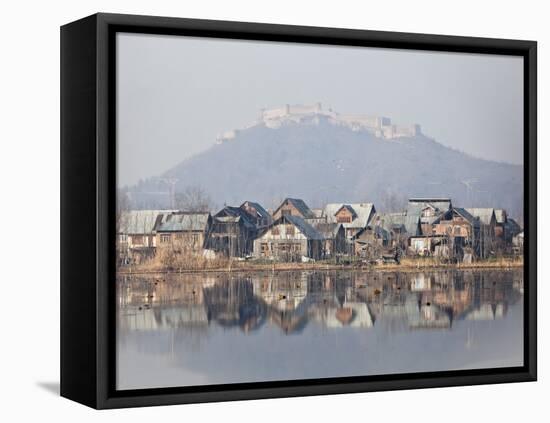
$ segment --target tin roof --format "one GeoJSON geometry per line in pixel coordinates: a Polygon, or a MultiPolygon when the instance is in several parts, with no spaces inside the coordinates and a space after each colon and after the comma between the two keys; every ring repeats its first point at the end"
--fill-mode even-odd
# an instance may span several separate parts
{"type": "Polygon", "coordinates": [[[486,225],[490,225],[492,218],[495,214],[494,208],[466,208],[465,210],[475,217],[480,219],[480,222],[486,225]]]}
{"type": "Polygon", "coordinates": [[[129,211],[123,211],[121,214],[119,224],[119,233],[128,234],[149,234],[153,232],[154,226],[158,215],[162,213],[169,213],[174,212],[171,210],[133,210],[129,211]]]}
{"type": "Polygon", "coordinates": [[[471,214],[467,209],[463,208],[458,208],[456,207],[452,210],[461,216],[471,224],[473,225],[477,223],[476,217],[471,214]]]}
{"type": "Polygon", "coordinates": [[[221,222],[235,222],[243,221],[244,225],[253,228],[255,227],[255,225],[250,214],[240,207],[226,206],[213,216],[215,219],[221,222]]]}
{"type": "Polygon", "coordinates": [[[324,209],[324,215],[329,223],[335,223],[336,219],[335,215],[342,207],[351,208],[355,214],[356,217],[349,223],[342,223],[344,228],[359,229],[366,227],[369,223],[371,218],[375,211],[374,203],[328,203],[324,209]]]}
{"type": "Polygon", "coordinates": [[[304,235],[309,239],[318,240],[322,240],[326,238],[323,235],[301,217],[290,215],[283,215],[272,225],[275,225],[283,223],[288,222],[292,224],[304,235]]]}
{"type": "Polygon", "coordinates": [[[271,217],[268,211],[259,204],[260,203],[250,201],[246,201],[241,204],[240,208],[243,209],[247,206],[251,207],[255,209],[258,215],[258,217],[263,218],[269,218],[271,217]]]}
{"type": "Polygon", "coordinates": [[[157,218],[154,229],[157,232],[171,232],[194,231],[204,231],[208,224],[210,217],[210,213],[206,212],[178,212],[164,213],[159,214],[157,218]]]}
{"type": "Polygon", "coordinates": [[[275,215],[279,209],[287,202],[291,203],[302,215],[305,218],[314,218],[316,217],[314,213],[313,212],[302,199],[290,198],[286,198],[276,210],[274,213],[275,215]]]}

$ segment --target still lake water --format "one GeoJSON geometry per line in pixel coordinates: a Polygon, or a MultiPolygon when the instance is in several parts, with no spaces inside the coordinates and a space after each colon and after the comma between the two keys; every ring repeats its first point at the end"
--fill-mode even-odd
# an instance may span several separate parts
{"type": "Polygon", "coordinates": [[[131,389],[348,376],[514,366],[523,366],[523,274],[522,270],[500,271],[450,271],[403,273],[329,271],[172,274],[137,276],[119,276],[117,283],[118,300],[117,315],[117,389],[131,389]]]}

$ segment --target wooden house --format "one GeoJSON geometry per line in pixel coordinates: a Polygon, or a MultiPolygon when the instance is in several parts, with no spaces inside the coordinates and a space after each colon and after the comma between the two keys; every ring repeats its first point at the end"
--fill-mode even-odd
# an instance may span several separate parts
{"type": "Polygon", "coordinates": [[[328,203],[324,209],[324,216],[328,223],[340,223],[344,227],[346,239],[351,242],[352,238],[361,230],[367,227],[369,224],[376,211],[374,205],[371,203],[352,203],[348,204],[338,203],[328,203]]]}
{"type": "Polygon", "coordinates": [[[407,216],[407,214],[403,212],[397,212],[395,213],[376,213],[370,224],[371,227],[378,226],[382,227],[389,235],[389,247],[405,249],[407,248],[409,236],[421,233],[420,220],[414,216],[407,216]]]}
{"type": "Polygon", "coordinates": [[[453,208],[450,213],[444,215],[434,222],[432,226],[432,232],[434,236],[439,237],[441,236],[446,237],[446,242],[442,243],[439,250],[434,251],[434,255],[461,259],[464,255],[464,249],[469,248],[474,254],[479,255],[482,247],[480,236],[480,231],[481,225],[479,219],[475,217],[464,208],[453,208]]]}
{"type": "Polygon", "coordinates": [[[480,221],[465,209],[463,208],[453,208],[450,214],[435,221],[432,228],[432,233],[437,236],[460,237],[464,238],[467,243],[473,244],[479,236],[480,221]]]}
{"type": "Polygon", "coordinates": [[[496,222],[495,225],[494,234],[496,239],[501,241],[505,246],[511,244],[514,236],[518,234],[521,230],[521,228],[514,219],[510,218],[507,213],[505,209],[494,209],[496,222]]]}
{"type": "Polygon", "coordinates": [[[302,199],[286,198],[276,210],[273,214],[273,220],[277,220],[286,215],[297,216],[303,219],[311,219],[316,218],[315,214],[307,205],[302,199]]]}
{"type": "Polygon", "coordinates": [[[213,220],[206,237],[205,249],[213,251],[227,257],[243,257],[251,254],[253,249],[253,241],[257,233],[256,220],[244,208],[227,206],[214,215],[213,220]]]}
{"type": "Polygon", "coordinates": [[[324,237],[323,248],[323,257],[328,258],[333,257],[338,254],[343,254],[348,252],[347,248],[348,244],[346,240],[344,227],[340,223],[312,222],[308,221],[314,229],[315,229],[324,237]]]}
{"type": "Polygon", "coordinates": [[[301,217],[289,214],[283,215],[269,226],[262,235],[255,239],[253,251],[255,257],[274,258],[287,261],[301,261],[303,256],[313,259],[319,259],[323,258],[324,237],[301,217]]]}
{"type": "Polygon", "coordinates": [[[250,201],[246,201],[241,204],[240,208],[248,213],[251,217],[253,222],[258,229],[263,228],[269,226],[273,222],[273,218],[266,209],[262,207],[259,203],[250,201]]]}
{"type": "Polygon", "coordinates": [[[521,226],[517,223],[515,219],[508,217],[506,222],[505,225],[504,232],[505,238],[504,238],[506,243],[511,243],[516,235],[523,231],[522,230],[521,226]]]}
{"type": "Polygon", "coordinates": [[[444,218],[449,215],[452,209],[452,201],[448,198],[434,198],[410,198],[407,205],[406,213],[409,219],[418,219],[420,223],[420,233],[411,235],[432,235],[432,226],[435,221],[444,218]]]}
{"type": "Polygon", "coordinates": [[[120,264],[140,263],[143,259],[151,257],[154,253],[156,245],[156,238],[154,232],[155,223],[158,215],[162,213],[170,213],[173,211],[161,210],[134,210],[130,211],[123,211],[117,217],[117,249],[119,256],[120,264]]]}
{"type": "Polygon", "coordinates": [[[156,246],[159,248],[175,246],[183,252],[188,253],[197,253],[202,252],[206,237],[212,224],[212,218],[209,212],[186,212],[178,211],[176,212],[162,213],[157,216],[154,228],[156,246]]]}
{"type": "Polygon", "coordinates": [[[381,257],[385,251],[390,246],[391,238],[391,234],[380,225],[373,225],[362,229],[352,237],[353,245],[353,251],[355,255],[364,259],[377,259],[381,257]]]}
{"type": "Polygon", "coordinates": [[[465,210],[475,217],[479,219],[480,225],[479,234],[476,241],[476,253],[480,258],[485,258],[492,252],[496,245],[495,242],[496,216],[494,208],[466,208],[465,210]]]}

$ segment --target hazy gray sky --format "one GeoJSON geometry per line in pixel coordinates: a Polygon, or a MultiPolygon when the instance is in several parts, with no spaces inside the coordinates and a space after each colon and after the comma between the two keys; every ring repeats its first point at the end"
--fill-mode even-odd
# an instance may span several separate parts
{"type": "Polygon", "coordinates": [[[330,108],[341,113],[363,113],[390,117],[394,123],[420,123],[423,132],[441,143],[479,157],[518,164],[523,164],[523,60],[518,57],[445,53],[385,49],[226,40],[172,36],[118,34],[117,39],[117,102],[118,185],[132,184],[143,178],[160,174],[184,159],[213,145],[218,133],[250,124],[256,119],[261,108],[292,104],[322,103],[324,109],[330,108]]]}

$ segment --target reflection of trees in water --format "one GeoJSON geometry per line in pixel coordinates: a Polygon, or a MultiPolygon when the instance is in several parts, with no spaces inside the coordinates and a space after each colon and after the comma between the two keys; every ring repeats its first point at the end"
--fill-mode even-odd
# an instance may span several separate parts
{"type": "Polygon", "coordinates": [[[453,271],[405,273],[389,272],[309,271],[305,272],[251,273],[246,275],[216,274],[171,275],[168,280],[151,277],[123,279],[118,282],[119,308],[121,315],[130,311],[137,316],[128,328],[158,329],[164,327],[179,328],[206,327],[213,322],[222,327],[238,327],[245,332],[257,330],[268,321],[277,326],[285,333],[299,333],[310,323],[314,322],[328,328],[355,327],[369,328],[375,324],[383,326],[386,333],[415,329],[450,328],[454,320],[469,319],[497,319],[505,316],[510,305],[522,299],[523,286],[521,272],[453,271]],[[149,307],[152,311],[150,320],[139,318],[140,314],[146,315],[149,307]]]}

